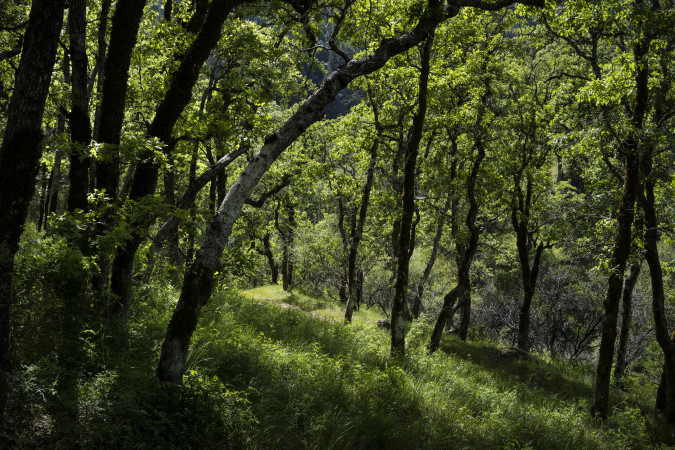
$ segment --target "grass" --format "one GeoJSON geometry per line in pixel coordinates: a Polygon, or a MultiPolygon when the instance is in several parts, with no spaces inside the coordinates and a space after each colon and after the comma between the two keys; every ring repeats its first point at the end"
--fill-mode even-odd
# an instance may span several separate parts
{"type": "Polygon", "coordinates": [[[193,364],[193,369],[214,374],[232,389],[248,392],[252,412],[258,422],[257,432],[245,446],[254,448],[594,448],[647,448],[656,446],[653,429],[659,426],[651,417],[649,407],[631,392],[613,392],[614,413],[605,424],[589,415],[592,386],[592,370],[535,357],[527,361],[501,357],[497,346],[483,342],[463,342],[445,335],[441,352],[429,356],[424,348],[431,330],[424,323],[414,323],[408,333],[408,356],[403,360],[389,359],[389,334],[375,326],[376,320],[383,317],[381,311],[362,309],[349,327],[342,324],[342,307],[334,302],[283,292],[277,285],[247,290],[243,295],[233,292],[217,294],[210,306],[194,344],[210,356],[200,364],[193,364]]]}
{"type": "Polygon", "coordinates": [[[650,408],[656,387],[633,373],[628,377],[623,391],[612,391],[613,413],[605,423],[589,415],[593,376],[592,367],[567,363],[536,356],[526,360],[503,357],[498,346],[483,340],[464,342],[445,334],[440,351],[430,356],[425,349],[432,329],[423,322],[412,322],[407,335],[407,356],[402,359],[389,358],[390,333],[375,326],[384,316],[381,310],[365,308],[355,312],[353,324],[343,324],[343,306],[336,302],[283,291],[279,286],[266,286],[242,292],[231,289],[215,294],[203,309],[198,328],[191,343],[183,387],[157,384],[153,375],[160,344],[172,304],[164,299],[176,297],[170,289],[144,291],[129,334],[129,344],[122,365],[106,359],[106,369],[81,377],[78,409],[80,414],[78,434],[54,429],[52,410],[35,394],[53,389],[52,362],[24,372],[18,402],[25,411],[25,423],[16,439],[18,448],[190,448],[427,449],[522,448],[579,449],[656,448],[674,440],[650,408]]]}

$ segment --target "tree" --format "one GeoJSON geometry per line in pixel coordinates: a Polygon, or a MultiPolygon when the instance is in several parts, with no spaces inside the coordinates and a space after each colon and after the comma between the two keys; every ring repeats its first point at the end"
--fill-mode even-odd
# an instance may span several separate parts
{"type": "Polygon", "coordinates": [[[2,375],[0,394],[0,418],[3,412],[8,389],[6,375],[11,370],[10,339],[10,319],[12,300],[12,277],[14,262],[29,203],[33,195],[42,149],[42,119],[56,53],[59,35],[62,27],[64,2],[60,0],[53,1],[35,0],[32,5],[23,43],[20,63],[15,75],[15,84],[11,100],[7,108],[7,121],[0,152],[0,228],[0,370],[2,375]]]}

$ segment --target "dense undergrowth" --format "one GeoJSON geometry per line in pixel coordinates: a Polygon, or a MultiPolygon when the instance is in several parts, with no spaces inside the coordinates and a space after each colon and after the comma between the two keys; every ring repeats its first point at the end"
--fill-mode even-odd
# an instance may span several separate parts
{"type": "Polygon", "coordinates": [[[533,357],[528,360],[505,358],[494,344],[480,341],[462,342],[446,334],[441,352],[429,356],[424,348],[431,330],[425,323],[413,323],[408,334],[408,356],[402,361],[389,359],[389,334],[374,325],[381,311],[361,309],[350,326],[343,325],[339,305],[281,291],[277,286],[256,289],[243,294],[231,289],[217,294],[206,307],[188,359],[188,372],[182,387],[161,386],[153,380],[153,370],[170,306],[162,300],[172,295],[171,291],[143,293],[127,337],[129,351],[119,355],[100,355],[92,343],[91,354],[104,369],[82,375],[78,393],[78,423],[70,428],[60,426],[55,414],[54,383],[58,382],[46,361],[19,372],[17,382],[22,386],[15,401],[20,432],[15,438],[18,447],[155,448],[610,448],[649,448],[663,445],[662,427],[649,408],[656,387],[637,378],[628,379],[626,391],[613,391],[613,415],[604,423],[590,416],[592,368],[533,357]]]}

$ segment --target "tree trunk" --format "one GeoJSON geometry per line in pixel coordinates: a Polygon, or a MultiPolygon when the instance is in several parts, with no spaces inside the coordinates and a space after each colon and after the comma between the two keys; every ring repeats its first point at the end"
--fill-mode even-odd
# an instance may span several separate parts
{"type": "MultiPolygon", "coordinates": [[[[631,119],[633,127],[632,136],[622,143],[622,151],[624,158],[624,183],[621,201],[617,214],[617,229],[613,251],[610,263],[611,272],[608,281],[608,287],[604,303],[605,314],[602,325],[602,332],[596,376],[595,395],[591,413],[597,413],[604,418],[608,414],[610,378],[615,347],[616,327],[621,296],[625,266],[630,254],[632,236],[631,229],[634,217],[634,208],[640,182],[640,143],[637,136],[642,128],[649,104],[649,68],[646,57],[650,43],[650,38],[641,37],[633,49],[636,69],[635,105],[631,119]]],[[[657,330],[657,339],[664,349],[670,349],[670,342],[666,330],[661,337],[657,330]]],[[[647,223],[648,231],[651,226],[647,223]]],[[[653,265],[650,264],[650,273],[653,265]]],[[[654,299],[658,294],[654,293],[654,299]]]]}
{"type": "Polygon", "coordinates": [[[391,326],[391,356],[403,356],[405,352],[405,323],[407,318],[406,309],[409,267],[412,220],[415,209],[415,178],[419,148],[422,137],[427,107],[428,81],[430,70],[431,49],[433,45],[433,31],[431,31],[425,41],[421,52],[418,100],[418,108],[414,117],[410,135],[406,144],[402,199],[402,213],[399,232],[396,277],[394,288],[395,292],[392,303],[391,326]]]}
{"type": "Polygon", "coordinates": [[[105,144],[101,150],[101,157],[97,164],[97,189],[105,189],[107,196],[115,203],[118,197],[119,177],[119,153],[120,135],[124,118],[127,89],[128,75],[132,51],[135,45],[144,7],[147,0],[118,0],[113,17],[107,56],[104,63],[105,70],[100,107],[100,116],[98,122],[98,132],[94,139],[98,142],[105,144]]]}
{"type": "Polygon", "coordinates": [[[423,308],[422,300],[424,293],[427,281],[431,274],[436,260],[445,222],[445,215],[451,204],[452,200],[452,195],[448,194],[445,205],[440,215],[437,225],[437,227],[432,246],[432,251],[428,262],[426,266],[421,279],[417,285],[413,306],[411,310],[413,317],[419,318],[423,308]]]}
{"type": "MultiPolygon", "coordinates": [[[[214,0],[210,6],[204,22],[197,36],[183,56],[178,70],[173,74],[168,90],[158,106],[155,116],[149,128],[149,135],[166,144],[170,143],[172,131],[176,122],[189,102],[192,94],[192,89],[198,78],[202,66],[219,40],[222,30],[222,26],[232,8],[239,2],[224,0],[214,0]]],[[[132,275],[134,257],[144,238],[140,229],[148,227],[152,220],[147,216],[132,224],[132,237],[118,251],[113,261],[111,278],[111,291],[116,299],[113,309],[113,314],[125,316],[131,300],[132,275]]],[[[153,150],[149,149],[142,152],[133,179],[129,199],[136,201],[154,193],[157,185],[159,167],[154,157],[153,150]]]]}
{"type": "Polygon", "coordinates": [[[526,191],[524,196],[521,187],[521,177],[528,164],[524,164],[514,178],[514,189],[515,197],[512,205],[511,216],[512,223],[517,239],[516,243],[521,272],[521,278],[523,286],[523,300],[519,312],[519,323],[517,343],[517,347],[528,353],[530,349],[529,333],[530,325],[530,309],[535,290],[544,244],[540,242],[536,249],[533,262],[530,267],[530,249],[532,245],[529,227],[529,219],[532,203],[532,192],[533,186],[531,177],[527,175],[526,191]]]}
{"type": "Polygon", "coordinates": [[[615,347],[616,327],[620,299],[623,286],[623,276],[627,260],[630,254],[631,240],[631,227],[633,220],[638,178],[638,159],[636,147],[626,149],[627,153],[624,159],[625,172],[621,203],[617,212],[617,228],[614,247],[610,263],[611,271],[608,281],[608,287],[604,303],[604,318],[602,324],[602,332],[596,378],[594,402],[592,412],[599,413],[602,417],[606,417],[608,410],[610,377],[615,347]]]}
{"type": "Polygon", "coordinates": [[[55,59],[58,40],[63,20],[64,0],[33,0],[24,39],[20,62],[15,75],[15,87],[6,112],[7,119],[0,154],[0,422],[3,421],[5,403],[9,389],[7,375],[11,370],[10,343],[10,317],[12,301],[12,277],[14,266],[14,257],[17,251],[29,204],[33,196],[42,150],[42,119],[55,59]]]}
{"type": "Polygon", "coordinates": [[[658,248],[659,233],[657,216],[655,207],[654,182],[650,176],[652,169],[651,152],[643,157],[644,195],[640,195],[640,202],[645,215],[645,258],[649,266],[652,291],[652,306],[655,323],[655,334],[664,356],[664,369],[662,381],[662,405],[657,404],[665,413],[669,424],[675,423],[675,344],[672,340],[668,330],[667,319],[665,311],[665,295],[663,283],[663,277],[658,248]]]}
{"type": "Polygon", "coordinates": [[[619,342],[616,356],[616,360],[614,372],[614,380],[621,380],[625,372],[627,364],[627,352],[630,334],[630,330],[632,318],[632,299],[633,291],[638,279],[641,268],[641,261],[636,261],[631,266],[631,270],[629,276],[625,278],[622,294],[622,316],[621,327],[619,335],[619,342]]]}
{"type": "MultiPolygon", "coordinates": [[[[70,0],[70,4],[68,16],[68,24],[70,36],[70,49],[72,65],[72,80],[70,126],[72,147],[70,156],[68,211],[72,212],[78,209],[84,211],[88,210],[87,200],[89,179],[88,178],[89,160],[87,148],[91,139],[91,128],[89,118],[89,101],[87,88],[88,76],[88,61],[86,51],[86,0],[70,0]]],[[[79,244],[82,251],[86,254],[86,241],[81,240],[79,244]]]]}
{"type": "MultiPolygon", "coordinates": [[[[459,255],[458,272],[458,284],[444,298],[444,303],[438,317],[430,340],[429,351],[434,353],[440,345],[442,334],[447,321],[454,314],[455,308],[460,308],[461,312],[458,335],[463,341],[467,337],[470,319],[471,293],[470,268],[478,246],[479,236],[478,228],[475,223],[478,211],[478,206],[475,196],[475,186],[481,163],[485,156],[485,150],[479,134],[475,142],[478,152],[467,183],[467,198],[469,202],[469,209],[465,223],[469,231],[469,242],[465,244],[458,243],[458,249],[463,249],[459,255]],[[457,307],[454,305],[458,302],[457,307]]],[[[479,124],[482,119],[482,113],[479,119],[479,124]]]]}
{"type": "Polygon", "coordinates": [[[275,285],[278,283],[278,268],[273,255],[271,248],[270,239],[270,235],[268,231],[262,238],[263,246],[263,253],[267,260],[270,268],[271,276],[271,283],[275,285]]]}
{"type": "MultiPolygon", "coordinates": [[[[351,242],[348,259],[347,276],[347,291],[348,293],[345,314],[345,321],[351,322],[355,305],[358,303],[358,292],[356,276],[356,266],[358,249],[362,236],[365,225],[370,198],[370,194],[374,179],[374,172],[377,159],[377,151],[380,139],[383,131],[382,127],[378,126],[377,135],[371,147],[369,164],[366,176],[366,181],[364,185],[359,215],[358,222],[351,236],[351,242]]],[[[377,109],[373,104],[373,109],[375,116],[375,123],[379,125],[377,109]]]]}

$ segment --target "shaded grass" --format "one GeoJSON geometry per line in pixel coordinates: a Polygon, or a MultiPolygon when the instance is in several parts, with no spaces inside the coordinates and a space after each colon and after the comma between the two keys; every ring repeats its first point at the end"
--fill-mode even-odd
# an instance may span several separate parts
{"type": "Polygon", "coordinates": [[[389,359],[389,334],[374,327],[375,314],[348,327],[333,319],[338,310],[328,303],[302,296],[282,293],[277,287],[250,290],[247,297],[231,292],[215,295],[194,344],[210,356],[199,369],[214,372],[223,382],[240,390],[248,389],[253,412],[259,423],[258,432],[246,446],[266,448],[583,448],[644,448],[652,445],[643,416],[637,408],[624,402],[616,407],[614,415],[605,425],[589,416],[590,385],[584,379],[543,362],[502,360],[495,346],[445,339],[443,351],[429,357],[424,348],[430,331],[426,325],[414,323],[408,334],[408,357],[402,361],[389,359]]]}

